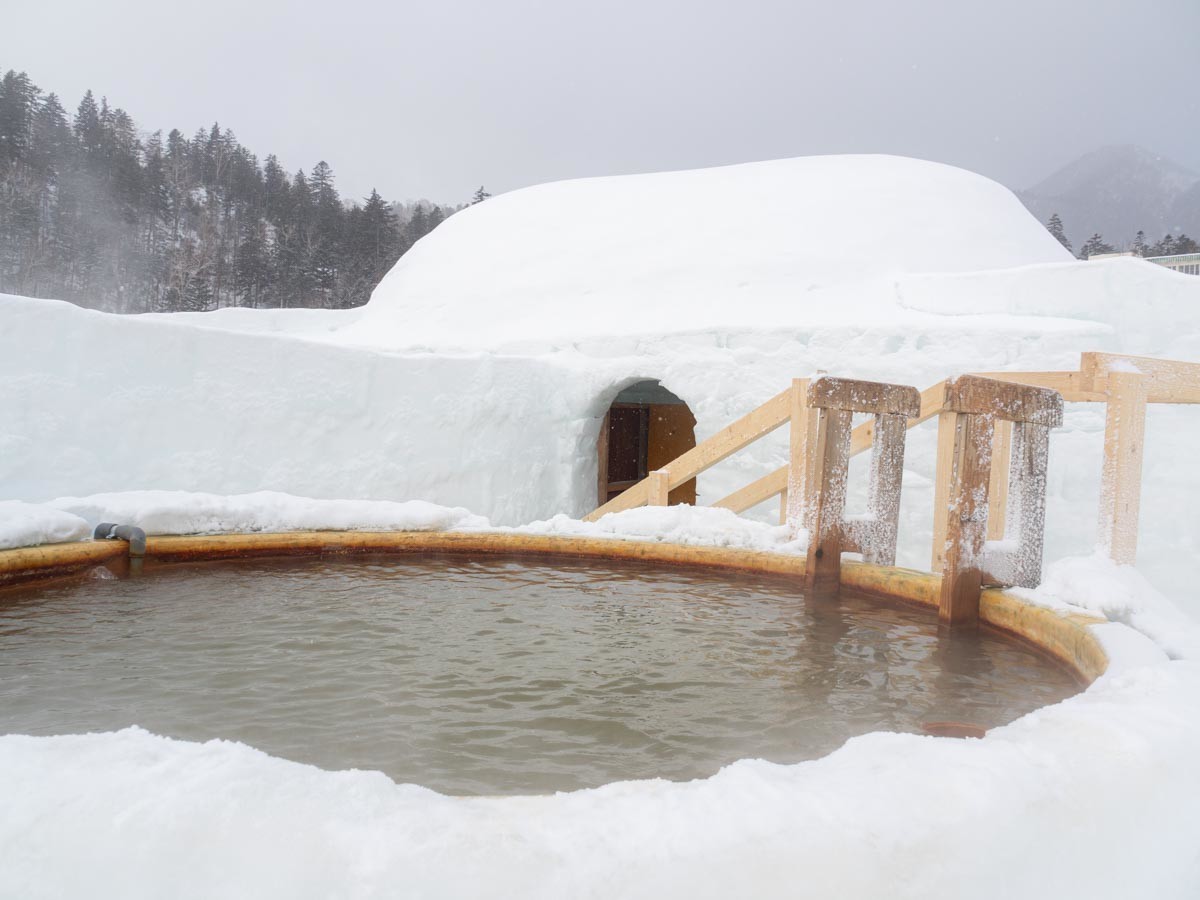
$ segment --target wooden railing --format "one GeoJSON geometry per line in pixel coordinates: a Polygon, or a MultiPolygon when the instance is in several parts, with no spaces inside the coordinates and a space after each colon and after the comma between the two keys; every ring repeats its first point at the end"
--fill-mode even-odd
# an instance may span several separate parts
{"type": "Polygon", "coordinates": [[[1040,577],[1043,535],[1046,448],[1050,430],[1061,422],[1063,402],[1099,402],[1107,405],[1099,515],[1099,539],[1114,561],[1131,564],[1135,561],[1146,406],[1151,403],[1200,404],[1200,364],[1086,351],[1077,371],[987,372],[936,383],[919,394],[910,387],[823,377],[795,380],[789,388],[589,514],[587,520],[642,505],[666,505],[668,492],[785,424],[790,422],[790,462],[712,504],[739,513],[778,495],[782,522],[809,529],[808,590],[818,595],[834,588],[841,552],[856,551],[883,565],[895,561],[895,516],[903,457],[903,421],[909,429],[939,415],[931,571],[943,574],[941,618],[953,624],[975,620],[980,582],[1036,585],[1040,577]],[[848,459],[874,446],[868,516],[844,521],[844,480],[848,459]],[[873,412],[873,419],[850,429],[852,412],[873,412]],[[1015,529],[1007,516],[1010,505],[1017,511],[1015,529]],[[882,483],[893,478],[894,490],[882,483]],[[1014,529],[1014,541],[1003,540],[1014,529]]]}

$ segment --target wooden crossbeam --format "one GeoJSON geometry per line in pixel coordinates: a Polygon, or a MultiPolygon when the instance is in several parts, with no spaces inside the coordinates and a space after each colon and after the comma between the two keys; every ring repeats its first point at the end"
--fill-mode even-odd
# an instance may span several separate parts
{"type": "Polygon", "coordinates": [[[989,416],[1013,422],[1027,422],[1056,428],[1062,424],[1063,402],[1061,395],[1051,390],[1013,382],[1005,382],[974,375],[965,375],[947,380],[943,411],[989,416]]]}
{"type": "Polygon", "coordinates": [[[1200,403],[1200,364],[1163,359],[1098,352],[1084,352],[1081,358],[1081,373],[1091,380],[1094,389],[1103,395],[1107,389],[1107,378],[1112,373],[1140,374],[1146,377],[1146,403],[1191,404],[1200,403]]]}

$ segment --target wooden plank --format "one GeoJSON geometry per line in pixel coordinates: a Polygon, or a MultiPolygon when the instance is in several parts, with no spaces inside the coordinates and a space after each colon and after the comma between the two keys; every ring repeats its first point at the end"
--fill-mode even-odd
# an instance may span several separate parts
{"type": "Polygon", "coordinates": [[[648,494],[648,480],[644,479],[634,485],[585,516],[584,521],[595,521],[607,513],[621,511],[645,505],[648,494]]]}
{"type": "Polygon", "coordinates": [[[947,539],[951,481],[954,463],[954,451],[958,418],[958,414],[953,412],[944,412],[939,415],[935,473],[935,484],[932,546],[930,572],[941,572],[945,556],[945,545],[947,539]]]}
{"type": "Polygon", "coordinates": [[[903,385],[823,376],[813,380],[808,389],[807,404],[815,408],[830,408],[877,414],[902,414],[909,417],[916,417],[920,411],[920,395],[915,388],[903,385]]]}
{"type": "Polygon", "coordinates": [[[1045,372],[993,372],[971,373],[979,376],[1000,381],[1011,382],[1050,389],[1059,392],[1066,402],[1102,402],[1106,399],[1103,390],[1094,388],[1090,377],[1083,372],[1067,371],[1047,371],[1045,372]]]}
{"type": "Polygon", "coordinates": [[[989,482],[988,521],[987,540],[1003,540],[1006,530],[1007,506],[1009,494],[1009,475],[1013,427],[1013,423],[1003,420],[996,420],[994,428],[994,437],[992,451],[991,477],[989,482]]]}
{"type": "Polygon", "coordinates": [[[788,468],[784,466],[777,469],[719,500],[712,506],[729,509],[736,513],[740,513],[779,494],[787,492],[788,480],[788,468]]]}
{"type": "Polygon", "coordinates": [[[945,550],[939,598],[939,622],[953,626],[974,625],[978,620],[981,585],[981,556],[986,536],[987,496],[994,417],[984,414],[957,414],[946,532],[945,550]]]}
{"type": "Polygon", "coordinates": [[[1091,378],[1096,389],[1103,391],[1107,386],[1107,377],[1112,372],[1139,373],[1147,376],[1146,401],[1150,403],[1168,403],[1191,404],[1200,403],[1200,363],[1098,352],[1086,352],[1082,354],[1081,371],[1091,378]]]}
{"type": "Polygon", "coordinates": [[[670,464],[670,485],[672,489],[687,481],[779,427],[789,420],[792,389],[789,388],[679,457],[670,464]]]}
{"type": "Polygon", "coordinates": [[[1146,406],[1148,399],[1148,376],[1134,373],[1113,371],[1106,376],[1107,406],[1099,518],[1099,539],[1113,560],[1119,563],[1133,565],[1136,560],[1136,554],[1146,406]]]}
{"type": "MultiPolygon", "coordinates": [[[[670,475],[669,488],[673,489],[695,477],[700,473],[777,428],[789,419],[792,389],[789,388],[672,461],[669,466],[670,475]]],[[[605,514],[645,505],[647,494],[646,478],[638,484],[599,507],[584,517],[584,521],[595,521],[605,514]]]]}
{"type": "Polygon", "coordinates": [[[806,480],[808,473],[808,453],[815,440],[816,415],[812,413],[807,401],[811,384],[809,379],[793,379],[789,400],[789,462],[786,468],[785,492],[786,508],[783,523],[790,526],[793,537],[801,527],[807,495],[806,480]]]}
{"type": "Polygon", "coordinates": [[[988,415],[1012,421],[1032,422],[1050,427],[1058,427],[1062,424],[1063,404],[1062,398],[1057,392],[1014,382],[1004,382],[973,375],[962,375],[947,381],[944,408],[961,413],[988,415]]]}
{"type": "Polygon", "coordinates": [[[651,472],[646,479],[648,483],[647,492],[647,506],[667,506],[669,495],[669,469],[660,469],[651,472]]]}
{"type": "Polygon", "coordinates": [[[815,413],[815,439],[808,452],[805,482],[804,523],[809,532],[804,588],[805,599],[818,600],[836,597],[840,589],[841,542],[845,503],[848,450],[853,412],[848,410],[819,408],[815,413]]]}

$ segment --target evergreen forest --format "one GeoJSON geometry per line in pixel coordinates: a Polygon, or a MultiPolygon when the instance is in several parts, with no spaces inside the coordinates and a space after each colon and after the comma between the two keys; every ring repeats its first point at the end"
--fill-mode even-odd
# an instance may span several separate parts
{"type": "MultiPolygon", "coordinates": [[[[337,191],[333,169],[325,162],[290,174],[273,154],[261,160],[217,123],[188,137],[180,130],[142,134],[130,114],[88,91],[70,114],[55,93],[43,93],[26,74],[8,71],[0,82],[0,292],[60,299],[111,312],[202,311],[228,306],[342,308],[365,304],[376,284],[403,253],[456,209],[421,201],[407,206],[390,203],[374,191],[361,202],[346,202],[337,191]]],[[[488,196],[480,187],[476,200],[488,196]]]]}

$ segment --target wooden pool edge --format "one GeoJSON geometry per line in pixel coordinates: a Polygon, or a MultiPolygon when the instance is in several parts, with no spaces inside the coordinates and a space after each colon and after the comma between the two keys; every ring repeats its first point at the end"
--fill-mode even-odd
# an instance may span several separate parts
{"type": "MultiPolygon", "coordinates": [[[[636,540],[506,532],[402,532],[304,531],[292,532],[148,537],[145,559],[155,563],[363,553],[446,553],[634,560],[784,575],[803,576],[805,557],[766,551],[636,540]]],[[[1009,591],[995,588],[983,590],[980,607],[981,622],[1036,648],[1070,669],[1083,684],[1090,684],[1107,670],[1108,656],[1089,626],[1104,623],[1104,619],[1035,605],[1009,591]]],[[[128,546],[124,541],[89,541],[0,550],[0,587],[78,574],[90,568],[127,558],[128,546]]],[[[940,576],[908,569],[845,561],[841,570],[841,584],[869,597],[937,609],[940,576]]]]}

